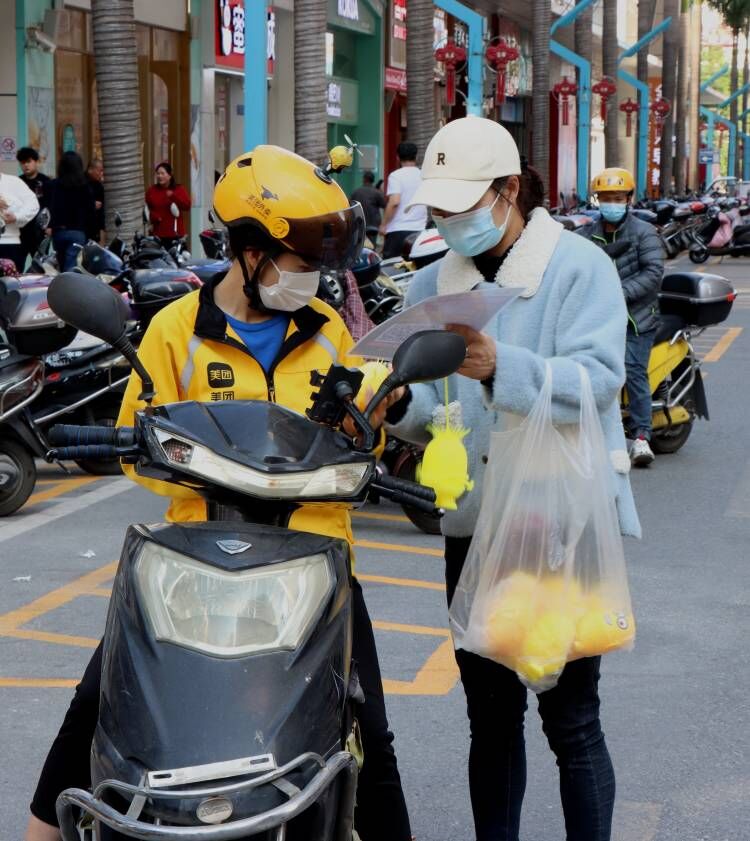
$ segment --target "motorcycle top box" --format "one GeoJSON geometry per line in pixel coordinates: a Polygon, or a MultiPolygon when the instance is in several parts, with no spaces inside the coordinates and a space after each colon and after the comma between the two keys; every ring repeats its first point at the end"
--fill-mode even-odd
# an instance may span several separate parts
{"type": "Polygon", "coordinates": [[[47,303],[47,288],[51,279],[45,276],[25,276],[17,278],[5,277],[0,279],[0,327],[5,331],[8,340],[22,355],[39,356],[57,351],[66,346],[76,337],[77,329],[67,324],[54,313],[47,303]]]}
{"type": "Polygon", "coordinates": [[[661,292],[659,296],[660,310],[663,315],[676,315],[683,319],[686,324],[702,327],[720,323],[728,317],[737,294],[730,282],[721,276],[694,272],[668,274],[664,277],[661,292]]]}
{"type": "Polygon", "coordinates": [[[132,305],[139,318],[145,323],[158,311],[170,303],[187,294],[201,287],[201,283],[198,277],[191,271],[180,269],[161,268],[157,270],[146,268],[134,270],[131,280],[132,298],[132,305]]]}

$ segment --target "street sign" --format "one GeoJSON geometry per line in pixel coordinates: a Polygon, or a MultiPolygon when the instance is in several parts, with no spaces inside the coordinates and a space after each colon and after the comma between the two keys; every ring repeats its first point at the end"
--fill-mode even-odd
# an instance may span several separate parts
{"type": "Polygon", "coordinates": [[[715,160],[715,150],[706,150],[704,149],[699,151],[699,164],[713,164],[715,160]]]}

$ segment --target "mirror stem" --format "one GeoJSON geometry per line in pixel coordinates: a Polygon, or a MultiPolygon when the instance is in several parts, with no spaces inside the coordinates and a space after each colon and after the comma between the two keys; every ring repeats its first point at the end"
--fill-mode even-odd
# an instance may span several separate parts
{"type": "Polygon", "coordinates": [[[120,351],[141,379],[142,383],[142,390],[138,399],[150,404],[155,396],[154,385],[150,375],[138,358],[136,351],[125,332],[117,341],[113,343],[113,347],[120,351]]]}
{"type": "Polygon", "coordinates": [[[383,382],[377,391],[371,399],[364,412],[364,416],[368,421],[373,411],[386,396],[397,387],[402,384],[393,371],[383,382]]]}

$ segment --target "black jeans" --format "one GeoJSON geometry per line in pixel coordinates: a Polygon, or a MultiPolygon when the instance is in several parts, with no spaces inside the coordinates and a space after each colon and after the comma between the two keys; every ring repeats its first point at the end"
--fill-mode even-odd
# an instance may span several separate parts
{"type": "MultiPolygon", "coordinates": [[[[527,691],[514,672],[490,660],[458,649],[456,657],[466,695],[471,737],[469,760],[469,784],[477,841],[518,841],[521,810],[526,784],[526,763],[524,733],[524,715],[527,708],[527,691]]],[[[600,657],[577,660],[566,666],[556,687],[538,695],[538,706],[544,730],[560,771],[560,787],[567,841],[609,841],[615,793],[614,772],[599,721],[598,685],[600,657]]],[[[470,538],[446,538],[446,577],[448,600],[452,599],[470,544],[470,538]]]]}
{"type": "Polygon", "coordinates": [[[413,234],[419,233],[418,231],[406,230],[401,231],[394,231],[386,234],[384,239],[383,254],[383,259],[387,259],[401,256],[402,247],[404,242],[407,237],[413,234]]]}
{"type": "MultiPolygon", "coordinates": [[[[359,721],[365,757],[358,784],[355,826],[363,841],[410,841],[411,833],[408,815],[392,743],[394,738],[388,727],[381,677],[372,626],[359,582],[355,579],[353,583],[353,637],[352,656],[357,661],[360,683],[365,695],[365,703],[355,710],[359,721]]],[[[98,716],[103,647],[100,643],[87,667],[45,762],[31,805],[31,812],[42,821],[56,826],[55,800],[61,791],[69,787],[89,788],[91,784],[89,758],[91,745],[98,716]]]]}

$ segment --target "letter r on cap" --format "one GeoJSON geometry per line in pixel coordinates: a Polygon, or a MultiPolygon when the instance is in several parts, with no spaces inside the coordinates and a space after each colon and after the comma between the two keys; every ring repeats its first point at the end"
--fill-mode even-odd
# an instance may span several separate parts
{"type": "Polygon", "coordinates": [[[441,152],[437,153],[437,160],[436,165],[445,165],[445,153],[441,152]]]}

